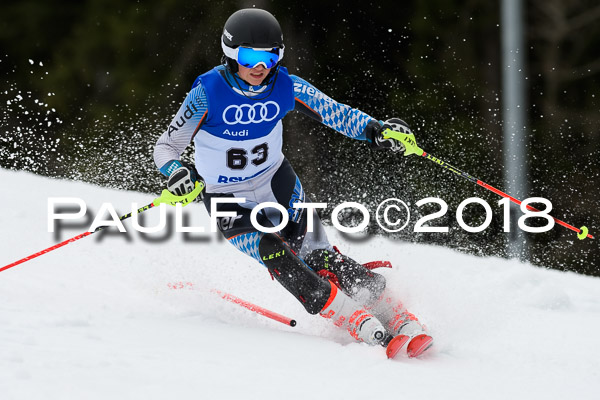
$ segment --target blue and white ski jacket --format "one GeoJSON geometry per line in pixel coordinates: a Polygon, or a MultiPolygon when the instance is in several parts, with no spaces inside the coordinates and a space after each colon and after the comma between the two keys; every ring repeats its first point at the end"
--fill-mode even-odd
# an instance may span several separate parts
{"type": "Polygon", "coordinates": [[[226,184],[248,181],[280,165],[283,158],[282,147],[282,119],[290,111],[295,109],[303,112],[350,138],[365,140],[365,127],[374,118],[359,110],[335,101],[304,80],[294,75],[289,75],[286,68],[280,67],[276,77],[270,84],[262,86],[250,86],[223,66],[219,66],[197,78],[167,130],[158,139],[154,152],[154,161],[162,173],[167,176],[181,164],[177,160],[192,141],[195,146],[195,167],[209,187],[226,184]]]}

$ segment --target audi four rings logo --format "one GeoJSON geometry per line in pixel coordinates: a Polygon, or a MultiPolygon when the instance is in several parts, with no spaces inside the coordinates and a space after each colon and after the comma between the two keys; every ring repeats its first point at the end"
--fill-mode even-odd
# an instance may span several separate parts
{"type": "Polygon", "coordinates": [[[264,103],[233,105],[228,106],[223,112],[222,118],[225,123],[230,124],[242,124],[244,125],[254,123],[269,122],[275,119],[278,115],[280,111],[279,105],[273,101],[268,101],[264,103]]]}

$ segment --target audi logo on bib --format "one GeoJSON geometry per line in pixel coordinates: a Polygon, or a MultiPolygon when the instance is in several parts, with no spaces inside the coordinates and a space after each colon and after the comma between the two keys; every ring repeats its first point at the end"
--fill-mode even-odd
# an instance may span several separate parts
{"type": "Polygon", "coordinates": [[[228,124],[241,124],[245,125],[253,123],[269,122],[275,119],[278,115],[280,111],[279,105],[273,101],[268,101],[264,103],[233,105],[228,106],[223,112],[222,117],[224,122],[228,124]]]}

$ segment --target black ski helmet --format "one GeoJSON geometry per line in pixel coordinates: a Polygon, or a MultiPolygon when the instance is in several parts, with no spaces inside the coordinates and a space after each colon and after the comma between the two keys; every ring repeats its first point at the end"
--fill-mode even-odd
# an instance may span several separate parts
{"type": "MultiPolygon", "coordinates": [[[[282,31],[278,21],[272,14],[265,10],[254,8],[249,8],[236,11],[227,20],[224,26],[222,37],[222,45],[231,48],[236,48],[240,46],[256,48],[284,48],[282,31]]],[[[237,61],[224,56],[228,67],[233,72],[238,72],[238,66],[237,61]]]]}

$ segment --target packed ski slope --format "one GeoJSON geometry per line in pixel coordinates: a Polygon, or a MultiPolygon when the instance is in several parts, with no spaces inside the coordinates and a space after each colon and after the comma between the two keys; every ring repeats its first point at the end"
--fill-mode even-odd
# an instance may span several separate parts
{"type": "MultiPolygon", "coordinates": [[[[0,399],[25,399],[364,399],[600,399],[600,279],[540,269],[513,261],[467,256],[443,248],[397,242],[376,238],[353,244],[329,229],[330,239],[358,261],[391,260],[395,269],[383,271],[390,285],[405,301],[406,306],[426,323],[436,339],[435,345],[423,358],[386,360],[384,349],[360,344],[322,318],[308,315],[261,267],[213,234],[189,234],[194,241],[184,241],[183,234],[171,234],[168,239],[149,243],[126,222],[129,234],[94,235],[0,273],[0,399]],[[222,290],[298,320],[296,328],[282,325],[220,299],[210,289],[222,290]],[[190,282],[194,287],[187,289],[169,289],[169,283],[190,282]]],[[[153,201],[148,194],[110,190],[81,183],[51,180],[21,172],[0,170],[2,193],[0,197],[0,267],[56,243],[47,226],[48,197],[76,197],[85,200],[90,212],[97,212],[103,202],[109,202],[122,214],[129,212],[133,201],[143,205],[153,201]]],[[[185,208],[190,217],[187,226],[208,226],[208,217],[202,206],[195,204],[185,208]]],[[[146,227],[158,222],[159,210],[147,211],[146,227]]],[[[87,230],[81,227],[63,231],[62,240],[87,230]]]]}

